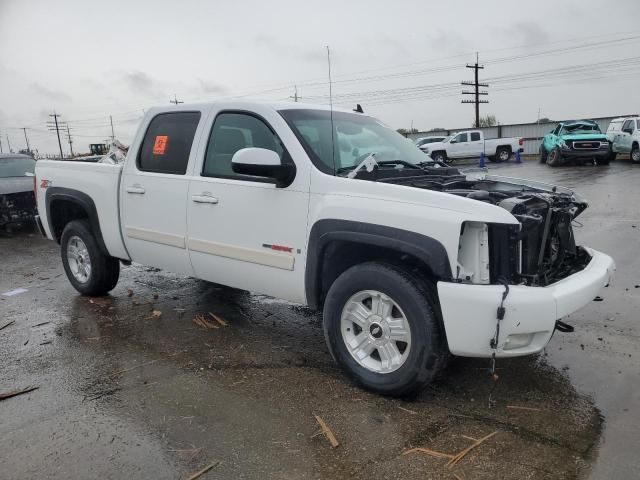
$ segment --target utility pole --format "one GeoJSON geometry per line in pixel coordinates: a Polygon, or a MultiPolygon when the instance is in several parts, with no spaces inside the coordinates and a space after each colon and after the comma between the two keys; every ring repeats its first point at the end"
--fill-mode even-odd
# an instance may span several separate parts
{"type": "Polygon", "coordinates": [[[462,91],[462,95],[474,95],[474,100],[469,100],[463,99],[461,103],[475,103],[475,128],[480,128],[480,120],[479,105],[482,103],[489,103],[489,100],[480,100],[480,95],[488,95],[488,92],[484,91],[480,91],[480,87],[488,87],[488,84],[479,82],[479,70],[484,69],[484,66],[479,65],[478,60],[478,55],[477,53],[476,63],[472,65],[467,64],[466,67],[474,70],[474,82],[463,81],[461,84],[467,86],[473,86],[475,91],[462,91]]]}
{"type": "Polygon", "coordinates": [[[3,153],[2,143],[1,136],[0,137],[0,153],[3,153]]]}
{"type": "Polygon", "coordinates": [[[30,152],[31,151],[27,134],[27,128],[25,127],[21,128],[23,129],[24,133],[27,150],[30,152]]]}
{"type": "Polygon", "coordinates": [[[12,153],[10,142],[8,134],[6,134],[6,136],[8,147],[9,153],[12,153]]]}
{"type": "Polygon", "coordinates": [[[180,104],[185,102],[181,100],[178,100],[176,95],[174,92],[174,99],[169,101],[175,105],[180,104]]]}
{"type": "Polygon", "coordinates": [[[56,131],[57,136],[59,145],[60,157],[60,158],[64,158],[64,157],[61,145],[60,133],[59,129],[58,118],[60,115],[55,113],[55,111],[54,110],[54,114],[48,116],[55,118],[53,122],[50,122],[52,121],[47,122],[48,129],[51,131],[56,131]]]}
{"type": "Polygon", "coordinates": [[[72,158],[74,155],[73,149],[72,146],[73,143],[71,133],[70,135],[70,131],[68,123],[65,124],[67,135],[67,137],[70,149],[70,154],[72,158]]]}
{"type": "Polygon", "coordinates": [[[298,101],[301,97],[298,96],[297,86],[298,85],[294,86],[294,95],[289,97],[294,99],[294,102],[298,102],[298,101]]]}
{"type": "Polygon", "coordinates": [[[115,139],[114,129],[113,124],[112,116],[110,115],[111,133],[111,142],[113,143],[115,139]]]}

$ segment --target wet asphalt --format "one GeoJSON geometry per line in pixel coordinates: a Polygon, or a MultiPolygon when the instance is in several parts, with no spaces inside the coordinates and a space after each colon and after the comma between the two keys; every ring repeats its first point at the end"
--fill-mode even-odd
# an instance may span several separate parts
{"type": "Polygon", "coordinates": [[[613,284],[601,293],[602,301],[594,302],[566,320],[577,328],[574,334],[556,334],[543,355],[498,361],[499,382],[490,382],[485,360],[454,358],[443,377],[414,399],[398,400],[367,393],[351,383],[334,364],[324,344],[320,316],[304,307],[136,265],[123,268],[118,286],[108,297],[83,298],[68,284],[61,265],[58,246],[28,230],[0,236],[0,327],[14,321],[0,332],[0,393],[36,385],[36,391],[0,401],[0,479],[183,479],[206,466],[215,465],[201,479],[356,479],[637,478],[640,469],[639,448],[640,363],[638,314],[640,303],[640,261],[636,253],[640,245],[640,166],[621,158],[608,167],[567,167],[555,169],[534,162],[491,166],[495,173],[546,181],[574,188],[588,199],[591,206],[579,217],[578,242],[611,254],[619,267],[613,284]],[[402,454],[418,446],[453,455],[492,432],[498,432],[448,469],[447,458],[436,458],[421,452],[402,454]],[[335,450],[319,431],[314,415],[323,418],[340,443],[335,450]],[[200,314],[216,329],[193,323],[200,314]],[[2,294],[19,288],[27,290],[9,297],[2,294]],[[489,407],[490,392],[497,403],[489,407]]]}

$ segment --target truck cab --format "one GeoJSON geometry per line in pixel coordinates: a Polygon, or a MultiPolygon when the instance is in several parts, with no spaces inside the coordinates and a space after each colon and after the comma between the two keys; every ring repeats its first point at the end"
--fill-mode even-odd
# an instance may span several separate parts
{"type": "Polygon", "coordinates": [[[612,156],[614,156],[620,153],[625,154],[629,154],[631,159],[635,163],[640,163],[640,117],[625,117],[627,118],[614,119],[618,121],[612,121],[607,131],[607,136],[611,143],[612,156]]]}

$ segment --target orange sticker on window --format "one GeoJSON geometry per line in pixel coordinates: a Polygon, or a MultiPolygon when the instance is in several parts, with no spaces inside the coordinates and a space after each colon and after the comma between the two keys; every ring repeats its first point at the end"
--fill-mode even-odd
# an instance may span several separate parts
{"type": "Polygon", "coordinates": [[[153,148],[153,154],[156,155],[164,155],[168,141],[168,136],[156,136],[153,148]]]}

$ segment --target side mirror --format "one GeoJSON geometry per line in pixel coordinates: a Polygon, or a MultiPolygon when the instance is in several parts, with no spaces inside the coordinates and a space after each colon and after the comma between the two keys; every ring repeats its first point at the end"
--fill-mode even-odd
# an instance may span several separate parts
{"type": "Polygon", "coordinates": [[[294,164],[282,164],[278,154],[274,151],[262,148],[252,148],[239,149],[232,157],[232,168],[235,173],[260,177],[270,178],[275,180],[276,186],[282,188],[289,186],[295,177],[296,169],[294,164]]]}
{"type": "Polygon", "coordinates": [[[633,129],[631,128],[625,128],[627,129],[622,129],[622,131],[631,135],[632,133],[633,135],[633,129]]]}

